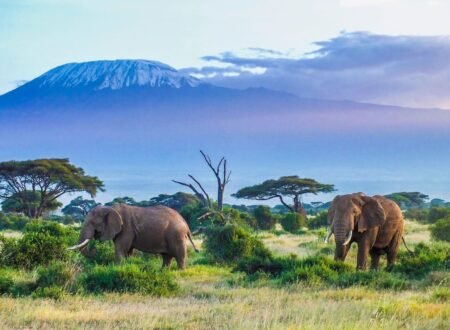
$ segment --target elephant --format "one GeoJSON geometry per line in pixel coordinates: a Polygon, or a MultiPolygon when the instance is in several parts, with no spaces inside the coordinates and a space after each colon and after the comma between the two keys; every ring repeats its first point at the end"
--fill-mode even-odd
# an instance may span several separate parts
{"type": "Polygon", "coordinates": [[[357,262],[357,270],[365,270],[369,253],[371,257],[371,269],[377,269],[379,265],[380,255],[387,254],[388,269],[395,263],[400,244],[403,238],[404,222],[402,211],[396,203],[382,196],[376,195],[372,197],[366,195],[362,193],[354,193],[335,197],[328,212],[328,222],[330,226],[325,241],[328,242],[330,237],[334,234],[336,247],[335,254],[335,260],[344,261],[352,243],[354,242],[358,243],[357,262]]]}
{"type": "Polygon", "coordinates": [[[93,239],[97,239],[101,241],[113,240],[115,247],[115,261],[119,263],[122,258],[132,255],[133,248],[143,252],[161,254],[163,259],[163,267],[169,267],[174,257],[180,270],[185,268],[187,251],[186,238],[189,238],[194,250],[198,252],[192,240],[192,235],[187,223],[177,211],[165,206],[139,207],[122,204],[118,204],[112,207],[98,206],[89,212],[82,227],[79,239],[79,244],[68,249],[74,250],[79,249],[84,256],[91,257],[95,255],[95,250],[87,247],[88,243],[93,239]]]}

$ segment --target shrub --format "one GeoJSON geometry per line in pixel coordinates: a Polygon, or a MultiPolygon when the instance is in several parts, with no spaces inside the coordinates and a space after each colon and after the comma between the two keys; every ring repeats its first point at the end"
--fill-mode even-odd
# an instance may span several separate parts
{"type": "Polygon", "coordinates": [[[328,225],[328,218],[327,220],[328,212],[326,211],[325,211],[318,213],[316,216],[310,219],[308,219],[307,223],[307,227],[310,229],[318,229],[322,227],[327,227],[328,225]]]}
{"type": "Polygon", "coordinates": [[[12,275],[4,271],[0,271],[0,294],[5,294],[10,292],[10,290],[14,283],[12,275]]]}
{"type": "Polygon", "coordinates": [[[441,219],[448,218],[450,218],[450,208],[440,207],[433,207],[429,209],[428,220],[429,223],[433,223],[432,224],[441,219]]]}
{"type": "Polygon", "coordinates": [[[126,262],[119,265],[98,265],[89,270],[80,277],[81,284],[87,292],[95,293],[104,292],[136,292],[158,296],[166,296],[171,295],[177,292],[178,286],[174,280],[173,275],[166,271],[157,270],[144,265],[131,264],[126,262]]]}
{"type": "Polygon", "coordinates": [[[248,226],[253,229],[258,229],[258,223],[255,217],[248,213],[244,212],[240,212],[240,219],[248,226]]]}
{"type": "Polygon", "coordinates": [[[272,214],[269,207],[260,205],[254,209],[253,214],[256,220],[258,228],[264,230],[269,230],[274,228],[276,223],[276,219],[272,214]]]}
{"type": "Polygon", "coordinates": [[[80,254],[78,254],[82,259],[82,263],[86,265],[99,264],[106,265],[114,262],[115,258],[115,252],[114,243],[111,241],[95,241],[89,244],[89,249],[91,245],[94,246],[95,253],[94,257],[86,258],[80,254]]]}
{"type": "Polygon", "coordinates": [[[406,219],[412,219],[421,222],[427,222],[428,220],[429,213],[429,209],[413,208],[406,211],[405,211],[404,215],[406,219]]]}
{"type": "Polygon", "coordinates": [[[0,212],[0,230],[10,229],[11,230],[19,230],[19,231],[23,230],[26,225],[30,220],[29,218],[25,216],[20,214],[12,213],[6,214],[2,212],[0,212]]]}
{"type": "Polygon", "coordinates": [[[18,240],[18,250],[16,250],[15,260],[16,266],[30,269],[39,265],[46,265],[53,260],[62,260],[66,259],[67,255],[64,244],[59,238],[52,236],[48,233],[26,233],[22,238],[18,240]]]}
{"type": "Polygon", "coordinates": [[[431,227],[431,234],[434,239],[444,241],[450,242],[450,218],[446,218],[448,219],[443,219],[439,220],[433,225],[431,227]]]}
{"type": "Polygon", "coordinates": [[[324,284],[337,287],[364,286],[375,288],[401,290],[414,286],[418,279],[436,270],[447,271],[450,266],[450,248],[447,243],[428,245],[420,244],[416,247],[414,255],[402,253],[399,257],[399,262],[393,267],[391,273],[383,270],[373,271],[356,271],[353,266],[340,262],[334,261],[330,258],[322,256],[317,256],[300,259],[293,256],[287,257],[260,257],[256,256],[245,258],[238,263],[235,270],[246,272],[248,280],[262,278],[259,274],[263,274],[281,284],[303,282],[313,285],[324,284]]]}
{"type": "Polygon", "coordinates": [[[183,207],[180,212],[180,213],[186,221],[192,231],[196,230],[199,226],[211,225],[211,220],[207,219],[203,220],[198,220],[199,217],[205,213],[206,213],[204,206],[200,203],[191,203],[193,204],[188,204],[183,207]]]}
{"type": "Polygon", "coordinates": [[[296,213],[288,213],[283,216],[280,221],[282,226],[284,230],[289,232],[294,233],[298,232],[301,228],[305,226],[305,218],[303,215],[296,213]]]}
{"type": "Polygon", "coordinates": [[[56,300],[60,300],[65,294],[65,292],[63,288],[58,286],[51,286],[49,287],[43,287],[39,288],[32,293],[32,297],[35,298],[47,298],[56,300]]]}
{"type": "Polygon", "coordinates": [[[46,265],[55,260],[65,260],[68,255],[66,250],[67,244],[76,241],[76,232],[72,229],[63,227],[56,223],[40,221],[31,221],[26,225],[24,235],[18,239],[0,237],[1,249],[1,255],[0,259],[1,265],[5,266],[20,267],[30,269],[39,265],[46,265]]]}
{"type": "Polygon", "coordinates": [[[42,266],[37,269],[37,280],[36,282],[39,287],[44,288],[55,286],[66,288],[73,282],[77,273],[75,266],[64,262],[59,261],[55,261],[48,265],[44,267],[42,266]]]}
{"type": "Polygon", "coordinates": [[[439,244],[435,243],[431,245],[427,245],[420,243],[415,248],[413,254],[403,252],[399,254],[398,261],[392,268],[393,272],[401,273],[411,278],[424,276],[430,272],[436,270],[445,270],[450,268],[450,247],[446,243],[439,244]]]}
{"type": "Polygon", "coordinates": [[[224,226],[215,226],[207,228],[205,232],[205,239],[203,245],[207,253],[212,257],[214,261],[221,262],[235,262],[245,257],[256,256],[265,256],[270,255],[269,251],[263,244],[261,240],[251,234],[243,228],[233,224],[228,224],[224,226]]]}

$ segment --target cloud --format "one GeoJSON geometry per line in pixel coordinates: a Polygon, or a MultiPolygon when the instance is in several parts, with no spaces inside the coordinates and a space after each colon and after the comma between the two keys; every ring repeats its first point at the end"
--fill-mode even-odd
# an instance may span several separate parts
{"type": "Polygon", "coordinates": [[[287,54],[273,50],[254,48],[248,50],[249,54],[242,55],[231,52],[224,52],[218,55],[203,56],[203,60],[212,64],[201,68],[186,68],[183,72],[194,74],[206,81],[228,87],[242,88],[251,87],[263,87],[290,92],[302,97],[333,99],[347,99],[359,101],[420,107],[439,107],[450,108],[450,36],[394,36],[378,35],[365,32],[343,32],[336,37],[325,41],[316,42],[317,49],[300,57],[292,57],[287,54]]]}

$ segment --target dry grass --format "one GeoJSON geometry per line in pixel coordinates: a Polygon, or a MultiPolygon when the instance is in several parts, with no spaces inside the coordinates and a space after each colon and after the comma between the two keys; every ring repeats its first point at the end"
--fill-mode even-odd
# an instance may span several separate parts
{"type": "Polygon", "coordinates": [[[61,301],[4,298],[0,299],[0,327],[5,329],[36,328],[131,329],[297,329],[301,328],[308,329],[392,329],[397,328],[420,329],[449,329],[450,305],[432,300],[432,293],[406,292],[399,293],[370,291],[365,289],[327,290],[314,291],[300,286],[295,286],[288,289],[279,289],[267,287],[257,288],[230,288],[223,284],[205,290],[202,295],[190,293],[174,298],[155,298],[132,295],[107,295],[100,297],[69,297],[61,301]]]}

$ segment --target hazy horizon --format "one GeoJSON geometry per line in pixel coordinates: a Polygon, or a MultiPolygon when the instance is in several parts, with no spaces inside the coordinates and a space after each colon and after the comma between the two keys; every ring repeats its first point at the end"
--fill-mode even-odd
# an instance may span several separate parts
{"type": "MultiPolygon", "coordinates": [[[[228,157],[233,178],[226,192],[226,202],[251,204],[255,202],[233,199],[229,195],[242,187],[286,175],[314,178],[321,182],[335,184],[337,193],[306,197],[305,201],[328,201],[336,194],[363,191],[369,194],[386,194],[399,191],[419,191],[434,197],[450,200],[449,112],[419,112],[411,108],[450,109],[450,2],[437,0],[351,0],[287,1],[282,4],[271,0],[239,2],[202,1],[135,1],[126,4],[120,1],[26,0],[15,2],[0,0],[0,37],[2,41],[0,56],[0,107],[18,107],[18,115],[0,114],[0,156],[1,160],[55,157],[68,159],[106,182],[107,192],[97,195],[101,202],[126,195],[142,200],[164,193],[186,190],[170,181],[186,179],[188,173],[195,174],[213,193],[215,181],[199,155],[200,148],[215,158],[228,157]],[[263,88],[281,93],[272,95],[261,93],[225,96],[218,92],[179,96],[159,96],[168,106],[152,104],[153,100],[145,100],[148,112],[133,108],[117,106],[111,116],[107,111],[105,97],[98,108],[81,102],[65,112],[49,101],[43,107],[19,105],[23,100],[45,97],[38,88],[9,102],[4,95],[59,65],[105,59],[139,59],[156,60],[174,67],[180,75],[191,75],[215,86],[234,89],[263,88]],[[340,100],[405,107],[401,112],[384,107],[346,109],[350,105],[332,101],[340,100]],[[304,99],[329,100],[316,105],[286,100],[282,93],[288,93],[304,99]],[[95,120],[106,120],[120,128],[111,133],[104,126],[96,130],[95,120]],[[31,115],[31,111],[42,111],[42,117],[31,115]],[[79,113],[86,106],[93,114],[79,113]]],[[[71,93],[62,88],[56,96],[71,104],[71,93]]],[[[94,99],[101,93],[96,90],[83,91],[94,99]]],[[[143,93],[130,95],[128,99],[146,97],[143,93]]]]}

